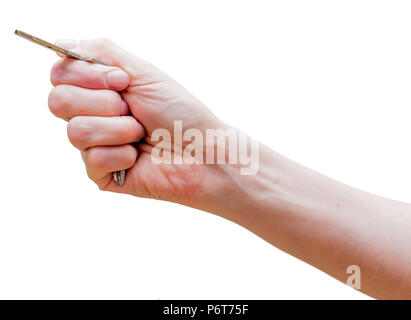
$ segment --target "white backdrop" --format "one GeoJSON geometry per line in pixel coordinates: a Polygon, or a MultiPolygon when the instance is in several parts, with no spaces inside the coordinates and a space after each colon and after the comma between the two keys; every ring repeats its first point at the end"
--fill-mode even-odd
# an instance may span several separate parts
{"type": "Polygon", "coordinates": [[[292,159],[343,182],[371,192],[398,200],[409,201],[411,186],[410,110],[411,60],[411,2],[405,1],[101,1],[2,1],[0,5],[1,63],[1,105],[0,128],[2,180],[0,194],[0,298],[122,298],[126,299],[207,298],[275,299],[280,298],[320,298],[363,299],[367,297],[273,247],[241,227],[212,215],[174,204],[101,192],[87,177],[78,151],[71,146],[66,136],[66,123],[52,116],[47,107],[47,98],[50,88],[49,71],[57,56],[12,34],[16,28],[52,41],[57,38],[83,38],[108,37],[139,56],[149,60],[174,77],[210,107],[218,116],[292,159]]]}

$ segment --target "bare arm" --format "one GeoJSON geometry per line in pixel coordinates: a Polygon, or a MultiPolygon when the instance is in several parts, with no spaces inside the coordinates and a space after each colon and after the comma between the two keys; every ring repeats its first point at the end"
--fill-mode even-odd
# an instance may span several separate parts
{"type": "Polygon", "coordinates": [[[280,249],[322,270],[343,282],[347,280],[347,267],[353,265],[360,267],[361,273],[361,291],[375,298],[390,299],[411,299],[411,205],[382,198],[347,186],[297,164],[262,146],[260,154],[260,170],[256,176],[240,176],[235,174],[232,168],[223,169],[230,178],[235,177],[235,183],[225,184],[223,189],[227,196],[212,210],[217,213],[244,226],[280,249]]]}
{"type": "MultiPolygon", "coordinates": [[[[153,151],[157,145],[156,135],[157,129],[173,132],[175,121],[181,121],[183,131],[194,129],[204,135],[207,129],[231,129],[205,106],[174,80],[149,64],[104,39],[59,44],[86,56],[91,56],[115,67],[107,67],[69,59],[62,59],[54,65],[51,75],[51,81],[55,87],[49,95],[49,107],[54,114],[68,122],[68,135],[72,144],[80,150],[90,178],[103,190],[176,202],[217,214],[243,226],[277,247],[345,282],[347,266],[360,266],[362,291],[376,298],[411,298],[411,205],[382,198],[351,188],[301,166],[260,145],[258,173],[251,175],[241,175],[239,166],[235,164],[200,164],[156,163],[153,151]],[[125,185],[120,187],[113,180],[112,171],[127,169],[125,185]]],[[[187,141],[181,145],[163,146],[162,155],[169,154],[173,160],[187,146],[187,141]]]]}

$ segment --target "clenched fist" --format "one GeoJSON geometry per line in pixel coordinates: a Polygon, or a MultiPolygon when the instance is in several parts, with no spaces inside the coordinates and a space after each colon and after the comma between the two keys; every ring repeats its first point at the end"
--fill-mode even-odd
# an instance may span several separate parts
{"type": "Polygon", "coordinates": [[[202,104],[175,81],[148,63],[131,55],[107,40],[60,42],[61,46],[85,56],[92,56],[114,67],[109,67],[65,58],[57,62],[52,70],[51,79],[54,86],[49,98],[50,109],[55,115],[68,121],[68,133],[70,142],[81,151],[89,176],[101,189],[172,201],[214,213],[240,224],[274,245],[345,282],[347,278],[347,266],[355,265],[361,268],[361,290],[377,298],[411,299],[411,256],[409,248],[411,241],[411,205],[378,197],[344,185],[290,161],[266,147],[255,144],[238,144],[239,149],[233,149],[229,139],[229,151],[225,150],[226,140],[219,144],[193,145],[189,139],[182,139],[182,132],[189,133],[188,138],[207,135],[210,129],[233,133],[228,138],[235,137],[237,131],[220,121],[202,104]],[[192,164],[176,161],[167,163],[156,160],[161,157],[177,159],[188,150],[207,159],[206,163],[196,162],[192,164]],[[126,184],[121,188],[113,181],[112,172],[127,169],[126,184]],[[249,175],[242,175],[240,167],[247,161],[247,149],[257,151],[252,158],[249,175]],[[217,155],[217,162],[209,161],[209,149],[217,155]],[[159,140],[158,130],[171,133],[159,140]],[[161,155],[157,148],[162,143],[161,155]],[[176,120],[179,126],[175,132],[176,120]]]}
{"type": "MultiPolygon", "coordinates": [[[[53,67],[51,73],[51,81],[54,87],[49,96],[49,107],[54,115],[68,121],[68,137],[72,144],[80,150],[87,169],[88,176],[103,190],[126,193],[144,197],[150,197],[178,202],[198,207],[198,202],[205,201],[205,196],[215,185],[218,175],[210,166],[177,164],[153,164],[150,154],[155,143],[150,138],[155,129],[162,128],[173,132],[174,120],[180,120],[185,128],[196,128],[203,131],[207,128],[223,128],[227,126],[216,118],[211,111],[188,92],[181,85],[149,63],[130,54],[106,38],[86,41],[58,40],[60,46],[85,56],[91,56],[111,66],[110,67],[67,58],[60,59],[53,67]],[[117,186],[112,177],[112,171],[127,169],[126,183],[123,187],[117,186]]],[[[174,152],[172,147],[169,152],[174,152]]]]}

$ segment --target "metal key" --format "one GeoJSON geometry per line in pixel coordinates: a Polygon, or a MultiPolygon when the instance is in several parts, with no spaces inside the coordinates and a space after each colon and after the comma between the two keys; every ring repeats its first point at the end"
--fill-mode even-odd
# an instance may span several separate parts
{"type": "MultiPolygon", "coordinates": [[[[35,43],[52,50],[66,57],[76,59],[93,63],[100,64],[105,66],[109,66],[109,65],[94,58],[90,57],[86,57],[82,56],[77,53],[65,49],[33,36],[29,34],[19,30],[15,30],[15,34],[19,36],[35,43]]],[[[125,182],[126,173],[125,169],[120,171],[113,172],[113,176],[114,180],[119,186],[123,186],[125,182]]]]}

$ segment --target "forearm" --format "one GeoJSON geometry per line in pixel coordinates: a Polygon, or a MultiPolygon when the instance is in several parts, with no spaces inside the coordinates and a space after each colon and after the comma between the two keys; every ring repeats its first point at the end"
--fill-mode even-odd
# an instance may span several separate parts
{"type": "MultiPolygon", "coordinates": [[[[68,135],[71,143],[81,151],[89,177],[103,190],[177,202],[214,213],[231,220],[247,228],[279,248],[311,264],[343,281],[347,278],[346,270],[349,265],[358,265],[362,270],[362,290],[376,298],[411,298],[411,209],[409,205],[383,199],[341,184],[292,162],[261,145],[259,155],[259,172],[249,176],[240,175],[240,165],[186,164],[154,163],[152,150],[158,141],[170,141],[183,133],[172,134],[176,120],[184,122],[184,128],[197,129],[200,137],[210,129],[230,128],[219,121],[208,108],[199,102],[180,85],[147,62],[135,57],[107,40],[98,39],[63,44],[83,56],[91,56],[116,67],[108,67],[70,59],[62,59],[53,66],[51,80],[55,88],[50,92],[49,103],[51,111],[57,116],[68,121],[68,135]],[[120,187],[113,181],[112,171],[127,170],[125,185],[120,187]],[[152,139],[158,128],[165,134],[152,139]],[[138,151],[131,144],[137,144],[138,151]]],[[[182,147],[176,149],[166,142],[159,154],[181,157],[182,147]]],[[[200,145],[200,154],[203,146],[203,139],[199,137],[200,145]]]]}
{"type": "Polygon", "coordinates": [[[348,276],[346,272],[348,266],[357,264],[361,269],[361,291],[377,298],[411,298],[411,205],[381,198],[347,186],[301,166],[277,154],[262,146],[260,152],[260,170],[255,176],[242,176],[238,174],[238,168],[223,165],[222,169],[230,181],[224,184],[211,211],[238,223],[287,253],[305,261],[338,279],[345,282],[348,276]]]}

